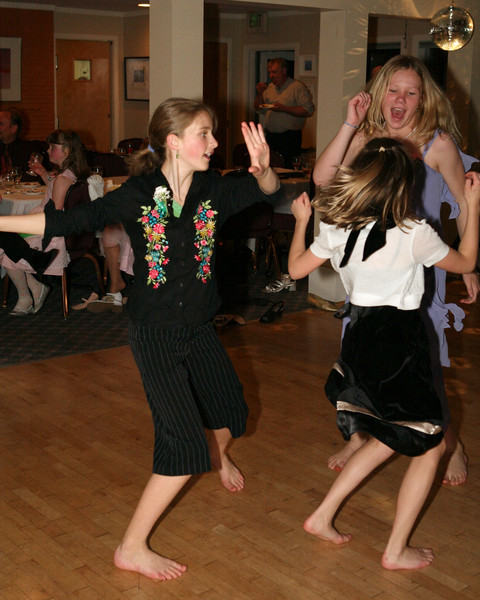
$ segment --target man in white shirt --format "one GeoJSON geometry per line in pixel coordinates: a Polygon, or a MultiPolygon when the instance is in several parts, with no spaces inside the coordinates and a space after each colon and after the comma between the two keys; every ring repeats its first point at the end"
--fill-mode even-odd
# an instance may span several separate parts
{"type": "Polygon", "coordinates": [[[307,87],[301,82],[288,76],[288,64],[284,58],[275,58],[268,61],[267,67],[270,83],[261,82],[256,85],[257,95],[254,102],[255,109],[261,114],[265,114],[264,128],[266,132],[266,138],[271,150],[279,152],[284,156],[286,168],[292,168],[292,157],[301,155],[302,132],[306,119],[312,115],[315,109],[311,94],[307,87]]]}

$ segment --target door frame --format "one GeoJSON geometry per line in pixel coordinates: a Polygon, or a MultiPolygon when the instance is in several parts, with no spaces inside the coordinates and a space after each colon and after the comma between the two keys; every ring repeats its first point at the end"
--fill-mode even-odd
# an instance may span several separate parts
{"type": "Polygon", "coordinates": [[[232,48],[233,42],[231,38],[219,37],[221,38],[206,37],[205,40],[212,43],[226,44],[227,48],[227,60],[228,64],[227,75],[227,97],[226,116],[227,120],[225,153],[227,157],[230,150],[230,146],[232,137],[231,131],[232,113],[231,107],[232,91],[232,71],[231,67],[232,63],[232,48]]]}
{"type": "MultiPolygon", "coordinates": [[[[111,42],[110,64],[111,82],[111,92],[110,147],[115,148],[120,138],[120,98],[124,96],[121,93],[120,70],[114,67],[119,64],[119,41],[118,36],[112,35],[94,35],[90,34],[60,33],[55,33],[55,56],[57,55],[56,48],[56,39],[69,40],[111,42]]],[[[58,124],[57,97],[57,87],[56,68],[55,70],[55,123],[58,124]]]]}

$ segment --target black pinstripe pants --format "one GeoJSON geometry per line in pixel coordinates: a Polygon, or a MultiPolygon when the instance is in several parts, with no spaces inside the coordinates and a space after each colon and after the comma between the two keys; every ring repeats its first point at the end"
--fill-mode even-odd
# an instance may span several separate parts
{"type": "Polygon", "coordinates": [[[129,338],[133,354],[140,372],[154,423],[155,437],[153,464],[153,473],[174,476],[205,472],[211,469],[210,455],[204,429],[215,429],[228,428],[233,437],[240,437],[245,431],[248,409],[243,396],[242,386],[233,368],[232,364],[211,323],[198,326],[188,326],[169,329],[129,323],[129,338]]]}

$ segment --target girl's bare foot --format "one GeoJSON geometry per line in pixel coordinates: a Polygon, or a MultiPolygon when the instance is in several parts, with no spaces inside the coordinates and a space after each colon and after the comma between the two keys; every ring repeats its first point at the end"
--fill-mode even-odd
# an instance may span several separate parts
{"type": "Polygon", "coordinates": [[[352,435],[352,437],[342,450],[328,458],[327,463],[329,468],[338,472],[342,470],[349,459],[356,451],[366,443],[367,438],[357,433],[352,435]]]}
{"type": "Polygon", "coordinates": [[[241,472],[225,452],[222,457],[220,465],[214,464],[219,473],[222,485],[230,492],[237,492],[243,490],[245,486],[245,482],[244,477],[241,472]]]}
{"type": "Polygon", "coordinates": [[[381,563],[384,568],[390,570],[399,570],[403,569],[408,570],[420,569],[429,566],[434,560],[434,554],[431,548],[409,547],[407,546],[401,554],[397,556],[389,555],[385,552],[382,557],[381,563]]]}
{"type": "Polygon", "coordinates": [[[333,527],[331,523],[328,523],[318,516],[313,517],[315,513],[307,518],[303,526],[304,530],[322,540],[330,542],[337,545],[349,542],[352,538],[351,534],[342,534],[333,527]]]}
{"type": "Polygon", "coordinates": [[[149,578],[162,581],[178,578],[187,570],[187,566],[162,556],[152,551],[146,546],[139,549],[129,550],[124,548],[121,543],[115,551],[114,560],[115,566],[120,569],[137,572],[149,578]]]}
{"type": "Polygon", "coordinates": [[[452,485],[460,485],[466,482],[467,478],[467,470],[468,458],[464,451],[462,446],[458,443],[457,447],[453,453],[447,455],[448,461],[446,470],[443,478],[442,483],[452,485]]]}

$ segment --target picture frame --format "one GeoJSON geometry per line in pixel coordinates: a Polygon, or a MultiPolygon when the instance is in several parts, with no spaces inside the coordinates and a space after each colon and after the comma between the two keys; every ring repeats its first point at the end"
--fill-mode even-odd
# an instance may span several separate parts
{"type": "Polygon", "coordinates": [[[125,88],[125,100],[140,101],[149,101],[149,57],[125,57],[124,62],[125,88]]]}
{"type": "Polygon", "coordinates": [[[0,37],[0,101],[21,101],[21,38],[0,37]]]}
{"type": "Polygon", "coordinates": [[[315,55],[303,55],[299,57],[299,77],[316,77],[316,59],[315,55]]]}

